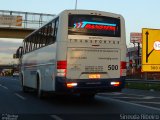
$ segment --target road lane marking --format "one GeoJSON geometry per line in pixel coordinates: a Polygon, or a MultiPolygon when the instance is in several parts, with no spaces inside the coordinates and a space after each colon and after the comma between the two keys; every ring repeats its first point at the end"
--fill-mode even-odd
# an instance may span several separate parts
{"type": "Polygon", "coordinates": [[[119,95],[123,95],[125,93],[119,92],[113,92],[109,93],[98,93],[101,94],[105,95],[105,94],[109,95],[113,95],[118,96],[119,95]]]}
{"type": "Polygon", "coordinates": [[[10,79],[13,80],[19,80],[17,79],[10,79]]]}
{"type": "Polygon", "coordinates": [[[151,96],[145,95],[140,95],[134,94],[122,93],[125,95],[129,95],[133,96],[131,95],[142,97],[149,97],[160,98],[160,97],[151,96]]]}
{"type": "Polygon", "coordinates": [[[131,95],[132,97],[132,95],[141,97],[145,97],[147,95],[143,95],[133,94],[124,93],[124,95],[131,95]]]}
{"type": "Polygon", "coordinates": [[[113,97],[111,98],[120,99],[143,99],[143,98],[131,97],[113,97]]]}
{"type": "Polygon", "coordinates": [[[142,99],[153,99],[157,97],[155,97],[151,96],[147,96],[142,99]]]}
{"type": "Polygon", "coordinates": [[[50,117],[56,120],[63,120],[63,119],[56,115],[50,115],[50,117]]]}
{"type": "Polygon", "coordinates": [[[117,99],[115,99],[104,96],[96,95],[99,97],[103,99],[110,99],[112,101],[119,102],[132,105],[145,108],[155,110],[160,112],[160,108],[153,107],[139,104],[134,103],[121,100],[117,99]]]}
{"type": "Polygon", "coordinates": [[[107,95],[111,95],[114,96],[114,97],[111,98],[135,98],[135,99],[154,99],[155,98],[155,99],[157,98],[160,99],[160,97],[155,97],[155,96],[147,96],[147,95],[127,94],[127,93],[99,93],[99,95],[106,95],[107,96],[107,95]],[[127,96],[120,96],[120,97],[117,97],[117,96],[119,96],[119,95],[130,95],[131,97],[127,97],[127,96]],[[137,98],[137,97],[142,97],[142,98],[137,98]],[[133,97],[134,95],[135,97],[133,97]],[[116,97],[115,97],[116,96],[116,97]]]}
{"type": "Polygon", "coordinates": [[[147,100],[151,99],[155,99],[157,97],[150,96],[140,97],[142,98],[134,97],[127,97],[123,96],[125,97],[111,97],[113,98],[126,99],[139,99],[137,100],[146,99],[147,100]]]}
{"type": "Polygon", "coordinates": [[[27,99],[26,98],[22,96],[17,93],[15,93],[16,96],[23,100],[27,99]]]}
{"type": "Polygon", "coordinates": [[[160,102],[153,102],[141,101],[131,101],[129,102],[138,103],[145,103],[152,104],[156,104],[160,105],[160,102]]]}
{"type": "MultiPolygon", "coordinates": [[[[142,99],[158,99],[156,98],[160,99],[160,97],[152,96],[143,95],[139,95],[140,98],[140,96],[144,98],[142,99]]],[[[129,93],[128,95],[130,95],[129,93]]],[[[127,95],[127,94],[126,93],[126,95],[127,95]]],[[[138,96],[138,95],[137,94],[137,96],[138,96]]]]}
{"type": "Polygon", "coordinates": [[[1,87],[8,90],[8,88],[7,87],[0,84],[1,87]]]}

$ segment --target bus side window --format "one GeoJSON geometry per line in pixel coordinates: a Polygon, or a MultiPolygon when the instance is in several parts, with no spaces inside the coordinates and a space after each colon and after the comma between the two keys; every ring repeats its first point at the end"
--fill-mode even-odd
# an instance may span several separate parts
{"type": "Polygon", "coordinates": [[[52,24],[52,34],[53,40],[52,38],[52,43],[54,43],[55,39],[55,35],[54,31],[55,27],[55,21],[53,21],[52,24]]]}
{"type": "Polygon", "coordinates": [[[49,23],[46,27],[46,29],[47,33],[45,37],[46,37],[46,41],[45,45],[48,45],[52,43],[52,37],[53,39],[52,32],[52,23],[49,23]]]}
{"type": "Polygon", "coordinates": [[[55,36],[57,36],[58,26],[59,25],[59,21],[60,20],[56,19],[55,24],[55,36]]]}
{"type": "Polygon", "coordinates": [[[29,52],[33,51],[32,50],[32,43],[33,35],[28,38],[30,38],[29,43],[29,52]]]}
{"type": "Polygon", "coordinates": [[[53,40],[53,44],[56,40],[57,32],[58,28],[59,20],[58,18],[56,19],[52,22],[52,32],[53,40]]]}
{"type": "Polygon", "coordinates": [[[28,43],[29,42],[25,41],[25,53],[29,52],[28,51],[28,43]]]}
{"type": "Polygon", "coordinates": [[[44,39],[45,41],[45,30],[44,26],[41,30],[41,36],[39,40],[39,47],[43,47],[45,43],[44,39]]]}
{"type": "Polygon", "coordinates": [[[48,26],[48,38],[47,43],[50,44],[52,43],[52,37],[53,39],[52,33],[53,29],[52,31],[52,24],[51,22],[48,26]]]}
{"type": "Polygon", "coordinates": [[[26,43],[27,42],[23,41],[23,53],[24,55],[26,51],[25,50],[26,43]]]}
{"type": "Polygon", "coordinates": [[[40,48],[40,41],[42,37],[42,29],[40,29],[38,33],[38,37],[37,40],[38,38],[37,43],[37,49],[40,48]]]}
{"type": "Polygon", "coordinates": [[[35,34],[34,43],[34,50],[36,50],[38,45],[37,46],[38,42],[38,35],[39,31],[35,34]]]}

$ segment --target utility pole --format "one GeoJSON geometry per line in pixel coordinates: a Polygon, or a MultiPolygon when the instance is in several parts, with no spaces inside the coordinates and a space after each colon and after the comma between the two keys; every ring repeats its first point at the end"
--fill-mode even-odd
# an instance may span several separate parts
{"type": "Polygon", "coordinates": [[[138,41],[138,49],[137,53],[138,59],[138,68],[140,64],[140,59],[139,61],[140,57],[140,43],[138,41]]]}
{"type": "Polygon", "coordinates": [[[75,11],[77,8],[77,0],[76,0],[75,5],[75,11]]]}

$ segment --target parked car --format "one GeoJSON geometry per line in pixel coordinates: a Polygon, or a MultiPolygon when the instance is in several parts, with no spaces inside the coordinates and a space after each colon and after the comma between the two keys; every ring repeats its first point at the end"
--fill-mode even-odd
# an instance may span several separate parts
{"type": "Polygon", "coordinates": [[[18,77],[19,75],[19,71],[18,73],[17,71],[13,73],[13,77],[18,77]]]}

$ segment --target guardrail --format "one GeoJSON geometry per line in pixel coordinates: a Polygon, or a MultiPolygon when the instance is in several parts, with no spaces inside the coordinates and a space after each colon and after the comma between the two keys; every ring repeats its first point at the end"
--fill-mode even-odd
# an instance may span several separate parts
{"type": "Polygon", "coordinates": [[[136,79],[126,79],[125,81],[128,83],[140,83],[153,84],[160,84],[160,80],[150,80],[136,79]]]}

